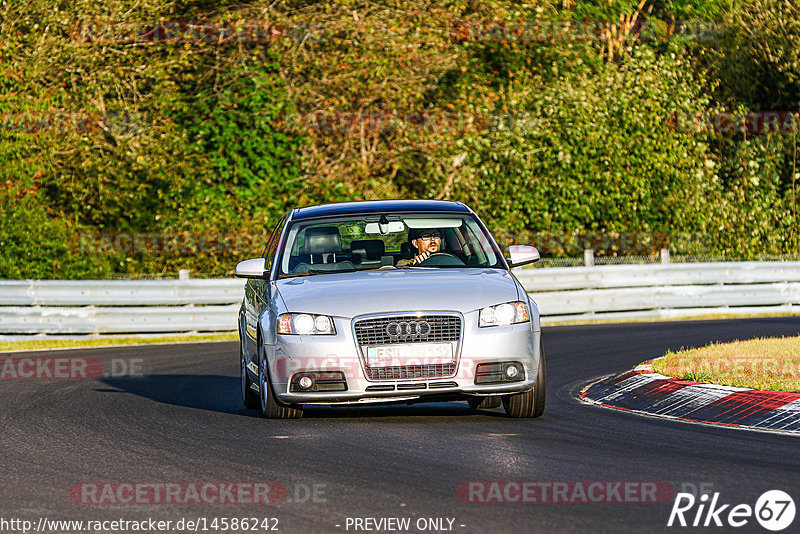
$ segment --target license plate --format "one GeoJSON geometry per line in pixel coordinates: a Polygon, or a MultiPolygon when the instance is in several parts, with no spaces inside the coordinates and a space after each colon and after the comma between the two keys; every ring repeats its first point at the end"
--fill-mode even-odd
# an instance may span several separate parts
{"type": "Polygon", "coordinates": [[[379,367],[398,366],[453,363],[453,346],[449,343],[428,343],[426,344],[413,344],[374,346],[367,347],[367,362],[370,367],[379,367]]]}

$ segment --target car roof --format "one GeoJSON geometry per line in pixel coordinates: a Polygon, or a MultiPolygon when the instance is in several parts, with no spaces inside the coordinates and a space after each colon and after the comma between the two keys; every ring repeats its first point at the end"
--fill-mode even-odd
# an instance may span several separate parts
{"type": "Polygon", "coordinates": [[[297,220],[331,216],[358,214],[365,214],[395,212],[432,212],[455,213],[470,213],[469,207],[460,202],[432,200],[380,200],[378,201],[364,201],[327,204],[296,209],[293,212],[292,219],[297,220]]]}

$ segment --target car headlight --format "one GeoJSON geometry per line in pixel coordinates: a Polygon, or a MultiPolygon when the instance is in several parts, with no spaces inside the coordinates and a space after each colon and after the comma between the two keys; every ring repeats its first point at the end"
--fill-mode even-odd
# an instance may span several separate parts
{"type": "Polygon", "coordinates": [[[500,326],[505,326],[517,323],[529,322],[529,316],[527,303],[519,302],[511,302],[484,308],[480,310],[479,319],[479,327],[500,326]]]}
{"type": "Polygon", "coordinates": [[[314,315],[303,313],[287,313],[279,316],[277,321],[278,327],[278,334],[313,335],[330,335],[335,334],[332,318],[322,315],[314,315]]]}

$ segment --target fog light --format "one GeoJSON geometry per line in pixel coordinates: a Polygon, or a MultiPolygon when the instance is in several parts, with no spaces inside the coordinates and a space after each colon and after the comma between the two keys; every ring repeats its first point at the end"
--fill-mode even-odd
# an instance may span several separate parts
{"type": "Polygon", "coordinates": [[[313,383],[312,379],[307,376],[303,376],[299,381],[299,386],[304,389],[309,389],[312,387],[313,383]]]}
{"type": "Polygon", "coordinates": [[[518,369],[515,365],[511,365],[506,368],[505,373],[506,377],[510,379],[514,378],[518,375],[519,371],[518,369]]]}
{"type": "Polygon", "coordinates": [[[293,375],[290,384],[290,392],[300,392],[304,393],[322,391],[347,391],[347,385],[343,371],[303,371],[293,375]]]}
{"type": "Polygon", "coordinates": [[[506,362],[486,363],[478,364],[476,368],[475,384],[483,384],[517,382],[524,380],[524,368],[521,362],[506,362]]]}

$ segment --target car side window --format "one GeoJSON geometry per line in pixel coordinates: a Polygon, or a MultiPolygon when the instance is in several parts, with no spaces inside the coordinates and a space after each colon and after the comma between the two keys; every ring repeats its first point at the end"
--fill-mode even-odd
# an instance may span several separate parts
{"type": "Polygon", "coordinates": [[[270,271],[274,260],[278,244],[285,219],[285,215],[275,227],[269,239],[263,255],[265,259],[265,270],[270,271]]]}

